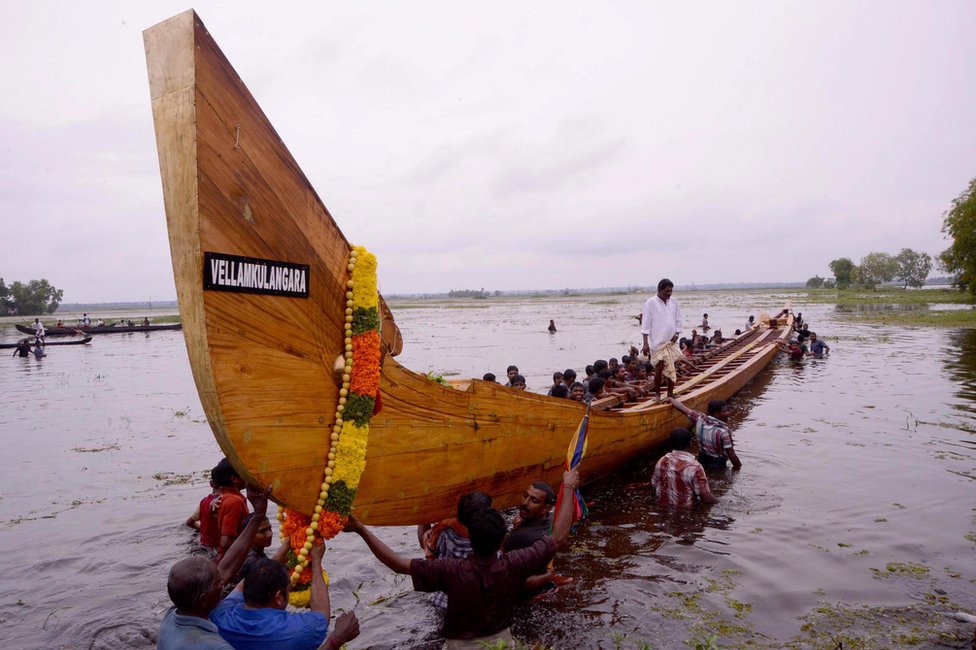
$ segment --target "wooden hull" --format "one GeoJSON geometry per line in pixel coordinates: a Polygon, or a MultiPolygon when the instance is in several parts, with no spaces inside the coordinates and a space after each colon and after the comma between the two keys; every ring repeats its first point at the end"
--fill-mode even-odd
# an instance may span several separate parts
{"type": "MultiPolygon", "coordinates": [[[[145,37],[154,119],[175,278],[189,357],[201,401],[220,447],[247,481],[273,485],[276,500],[309,513],[317,498],[339,387],[331,369],[344,348],[344,314],[349,244],[255,101],[192,10],[145,31],[145,37]],[[308,265],[308,296],[300,297],[206,290],[204,263],[206,253],[308,265]]],[[[400,525],[433,521],[454,511],[459,494],[478,488],[491,493],[501,507],[516,503],[528,481],[559,478],[566,446],[585,412],[581,405],[473,380],[464,391],[446,387],[403,367],[393,357],[399,345],[391,318],[383,304],[385,353],[381,369],[381,409],[371,421],[365,470],[355,504],[357,514],[367,523],[400,525]]],[[[663,443],[671,429],[687,421],[670,406],[636,404],[591,413],[586,479],[607,474],[642,451],[663,443]]],[[[777,353],[773,339],[785,337],[787,329],[763,330],[742,339],[710,376],[684,381],[683,397],[691,407],[702,408],[709,399],[730,397],[777,353]]]]}
{"type": "MultiPolygon", "coordinates": [[[[81,332],[87,334],[105,334],[138,332],[171,331],[183,329],[181,324],[177,324],[118,326],[110,326],[46,327],[45,336],[64,336],[75,335],[81,332]]],[[[21,332],[33,336],[35,332],[32,327],[17,324],[16,329],[21,332]]]]}
{"type": "MultiPolygon", "coordinates": [[[[82,345],[90,343],[92,337],[91,335],[87,335],[82,338],[74,340],[69,340],[45,341],[45,347],[51,346],[74,345],[82,345]]],[[[4,343],[0,345],[0,349],[12,349],[17,347],[18,343],[4,343]]]]}

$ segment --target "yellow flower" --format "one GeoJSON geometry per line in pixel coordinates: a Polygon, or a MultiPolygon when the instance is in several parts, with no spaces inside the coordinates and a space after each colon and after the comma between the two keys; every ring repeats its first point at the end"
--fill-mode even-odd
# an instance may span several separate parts
{"type": "MultiPolygon", "coordinates": [[[[311,588],[307,588],[299,591],[293,590],[289,593],[289,604],[294,607],[299,608],[306,608],[309,606],[311,593],[311,588]]],[[[324,568],[322,574],[327,587],[329,584],[329,577],[324,568]]]]}
{"type": "Polygon", "coordinates": [[[378,306],[377,272],[377,262],[375,256],[362,247],[354,247],[358,253],[357,262],[352,273],[353,289],[353,300],[356,307],[369,308],[378,306]]]}
{"type": "Polygon", "coordinates": [[[365,461],[368,432],[368,427],[359,427],[352,421],[346,421],[343,426],[339,441],[335,449],[336,454],[334,471],[332,476],[334,484],[343,481],[350,490],[357,490],[361,475],[365,468],[365,461]]]}

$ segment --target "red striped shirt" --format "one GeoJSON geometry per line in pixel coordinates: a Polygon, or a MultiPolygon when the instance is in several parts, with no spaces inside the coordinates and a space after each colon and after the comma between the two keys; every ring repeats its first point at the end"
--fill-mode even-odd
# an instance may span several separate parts
{"type": "Polygon", "coordinates": [[[652,483],[657,493],[657,502],[661,505],[689,508],[694,505],[696,496],[700,496],[709,487],[704,469],[690,452],[675,450],[662,457],[657,463],[653,472],[652,483]]]}

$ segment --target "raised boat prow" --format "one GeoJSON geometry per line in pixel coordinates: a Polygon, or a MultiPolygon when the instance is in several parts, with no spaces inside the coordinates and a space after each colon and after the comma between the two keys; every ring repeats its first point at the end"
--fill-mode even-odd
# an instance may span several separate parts
{"type": "MultiPolygon", "coordinates": [[[[247,481],[273,485],[276,500],[308,514],[316,503],[341,385],[332,368],[345,349],[345,311],[350,245],[256,102],[194,12],[188,11],[144,32],[154,119],[175,279],[190,362],[203,406],[220,447],[247,481]]],[[[526,393],[475,380],[463,391],[443,386],[405,368],[392,359],[402,343],[389,311],[380,299],[383,354],[380,375],[381,410],[370,422],[365,470],[354,502],[357,515],[371,524],[406,524],[433,521],[453,511],[459,495],[474,488],[488,491],[501,506],[515,504],[528,480],[558,480],[567,443],[584,413],[579,403],[526,393]]],[[[644,402],[591,413],[586,475],[592,478],[609,473],[640,452],[661,443],[683,417],[668,406],[644,402]]],[[[729,397],[768,363],[786,329],[773,323],[731,344],[705,374],[679,388],[688,404],[700,409],[708,399],[729,397]]]]}

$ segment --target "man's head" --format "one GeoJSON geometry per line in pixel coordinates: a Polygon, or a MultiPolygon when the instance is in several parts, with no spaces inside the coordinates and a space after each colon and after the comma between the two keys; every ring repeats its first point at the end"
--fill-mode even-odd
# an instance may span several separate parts
{"type": "Polygon", "coordinates": [[[610,358],[608,362],[608,369],[612,371],[610,372],[615,372],[617,367],[619,366],[619,361],[615,358],[610,358]]]}
{"type": "Polygon", "coordinates": [[[525,391],[526,385],[526,381],[524,377],[518,374],[511,377],[511,386],[525,391]]]}
{"type": "Polygon", "coordinates": [[[240,487],[243,483],[239,476],[226,458],[223,458],[213,469],[211,473],[211,477],[217,487],[240,487]]]}
{"type": "Polygon", "coordinates": [[[519,512],[523,520],[538,519],[546,517],[549,513],[556,500],[555,493],[550,485],[543,481],[535,481],[524,490],[521,504],[519,506],[519,512]]]}
{"type": "Polygon", "coordinates": [[[556,385],[562,383],[563,379],[563,374],[564,373],[557,371],[553,373],[553,384],[556,385]]]}
{"type": "Polygon", "coordinates": [[[271,608],[283,610],[287,607],[291,583],[287,568],[282,564],[269,558],[260,558],[253,564],[244,581],[243,594],[246,606],[261,608],[271,608]]]}
{"type": "Polygon", "coordinates": [[[754,322],[755,318],[752,314],[748,317],[748,321],[750,324],[754,322]]]}
{"type": "Polygon", "coordinates": [[[167,583],[167,588],[170,598],[181,614],[205,616],[219,604],[222,584],[216,566],[213,562],[203,557],[194,556],[178,561],[170,570],[167,583]]]}
{"type": "Polygon", "coordinates": [[[576,381],[577,373],[571,368],[567,368],[563,373],[563,383],[571,388],[572,384],[576,381]]]}
{"type": "Polygon", "coordinates": [[[488,372],[483,375],[483,380],[489,382],[496,382],[496,376],[492,373],[488,372]]]}
{"type": "Polygon", "coordinates": [[[569,390],[565,384],[560,383],[555,385],[554,385],[550,392],[550,396],[558,398],[564,398],[568,397],[569,390]]]}
{"type": "Polygon", "coordinates": [[[817,339],[817,335],[815,332],[811,332],[810,335],[810,339],[811,343],[816,341],[817,339]]]}
{"type": "Polygon", "coordinates": [[[487,507],[473,513],[470,523],[467,525],[472,548],[475,555],[484,558],[494,558],[499,549],[507,531],[505,520],[497,510],[491,507],[487,507]]]}
{"type": "MultiPolygon", "coordinates": [[[[263,549],[271,546],[273,539],[273,533],[270,521],[266,516],[261,518],[262,520],[256,533],[251,545],[252,549],[263,549]]],[[[246,527],[256,515],[252,512],[243,518],[241,525],[242,529],[246,527]]]]}
{"type": "Polygon", "coordinates": [[[708,316],[707,312],[706,314],[705,312],[703,315],[703,318],[707,320],[708,316]]]}
{"type": "Polygon", "coordinates": [[[659,280],[657,291],[657,295],[662,301],[667,302],[670,298],[673,292],[674,283],[666,278],[659,280]]]}
{"type": "Polygon", "coordinates": [[[492,497],[483,491],[475,491],[464,495],[459,499],[457,511],[457,517],[460,523],[469,528],[475,514],[481,510],[492,507],[492,497]]]}
{"type": "Polygon", "coordinates": [[[519,374],[519,370],[517,366],[511,365],[507,367],[506,373],[510,381],[519,374]]]}
{"type": "Polygon", "coordinates": [[[604,392],[605,380],[601,377],[595,376],[588,381],[588,388],[591,395],[596,398],[604,397],[604,392]]]}
{"type": "Polygon", "coordinates": [[[642,363],[637,365],[636,371],[636,375],[638,380],[643,380],[647,379],[648,375],[648,369],[647,364],[642,363]]]}
{"type": "Polygon", "coordinates": [[[594,374],[595,374],[595,366],[593,365],[587,365],[585,369],[585,373],[588,378],[594,374]]]}
{"type": "Polygon", "coordinates": [[[716,399],[708,402],[707,409],[708,415],[715,417],[723,421],[727,419],[728,413],[726,406],[726,402],[724,400],[716,399]]]}
{"type": "Polygon", "coordinates": [[[688,429],[679,427],[672,430],[670,434],[670,441],[671,445],[674,450],[687,450],[690,445],[693,435],[688,429]]]}
{"type": "Polygon", "coordinates": [[[571,400],[578,401],[582,401],[585,394],[585,388],[582,383],[578,382],[574,382],[570,387],[570,392],[569,396],[571,400]]]}

